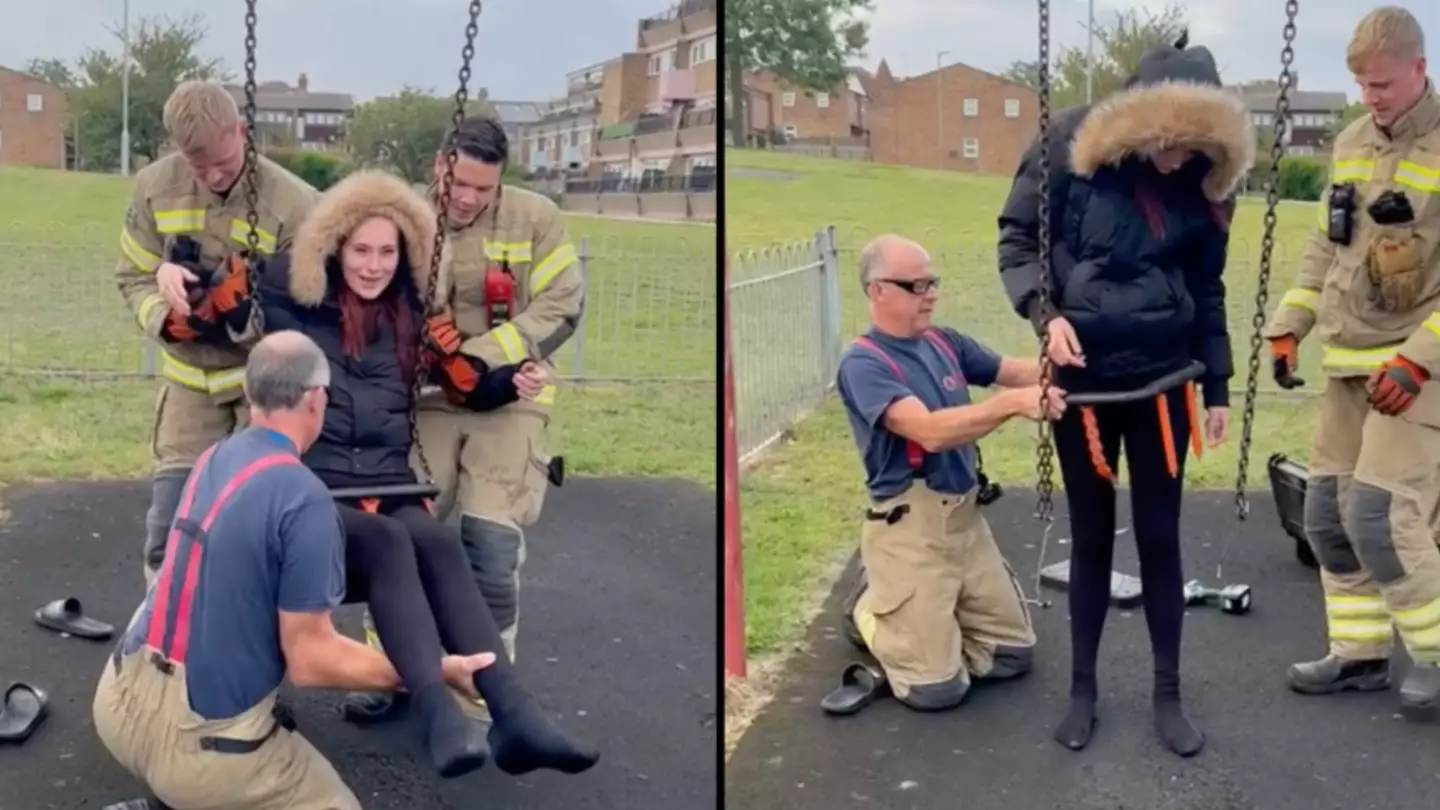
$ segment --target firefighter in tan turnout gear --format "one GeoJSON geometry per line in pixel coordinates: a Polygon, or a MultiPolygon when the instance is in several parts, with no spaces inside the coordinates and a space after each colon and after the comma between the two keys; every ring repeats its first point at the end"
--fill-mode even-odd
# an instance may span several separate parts
{"type": "MultiPolygon", "coordinates": [[[[164,126],[174,151],[138,171],[120,239],[120,258],[114,274],[121,293],[145,334],[159,345],[162,381],[156,404],[151,447],[153,470],[152,503],[147,513],[143,560],[147,586],[153,581],[164,558],[166,537],[190,469],[203,449],[249,421],[241,390],[246,356],[232,341],[245,326],[249,310],[236,307],[249,287],[242,257],[248,243],[244,127],[235,100],[216,82],[187,81],[178,86],[164,107],[164,126]],[[208,288],[213,294],[191,309],[208,288]]],[[[267,256],[284,247],[312,206],[317,192],[297,177],[262,156],[257,167],[258,249],[267,256]]]]}
{"type": "Polygon", "coordinates": [[[1330,650],[1323,659],[1291,665],[1288,682],[1295,691],[1311,694],[1387,689],[1393,633],[1397,630],[1414,663],[1400,690],[1402,713],[1417,720],[1433,716],[1440,693],[1440,552],[1436,543],[1440,508],[1440,333],[1440,97],[1426,75],[1422,33],[1414,17],[1400,8],[1381,8],[1358,25],[1346,59],[1372,113],[1344,129],[1334,144],[1330,187],[1296,283],[1285,293],[1267,329],[1280,381],[1296,368],[1298,343],[1314,331],[1322,344],[1325,384],[1312,447],[1304,519],[1306,533],[1322,569],[1330,650]]]}
{"type": "MultiPolygon", "coordinates": [[[[584,287],[577,256],[558,206],[540,194],[500,183],[510,144],[500,124],[483,116],[463,120],[456,134],[457,160],[449,203],[446,257],[442,275],[451,289],[451,310],[430,320],[429,327],[449,383],[446,393],[433,392],[422,399],[419,421],[420,442],[440,492],[436,513],[446,517],[459,508],[461,537],[476,580],[499,625],[508,656],[513,660],[519,617],[519,576],[526,557],[525,529],[538,519],[549,484],[562,484],[563,460],[546,454],[544,438],[555,396],[554,384],[546,386],[537,397],[486,413],[472,412],[457,404],[466,385],[487,369],[531,359],[554,375],[551,357],[575,333],[584,307],[584,287]]],[[[390,696],[358,693],[348,697],[346,715],[361,722],[389,710],[390,696]]],[[[437,206],[446,167],[443,148],[434,164],[435,185],[429,191],[432,203],[437,206]]],[[[368,641],[379,646],[367,613],[365,620],[368,641]]]]}

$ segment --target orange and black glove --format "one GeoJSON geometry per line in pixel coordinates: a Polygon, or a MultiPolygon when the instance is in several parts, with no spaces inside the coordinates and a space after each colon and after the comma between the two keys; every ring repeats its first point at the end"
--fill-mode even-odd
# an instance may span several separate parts
{"type": "Polygon", "coordinates": [[[213,303],[209,296],[205,296],[196,301],[192,301],[190,315],[182,315],[174,309],[170,311],[161,327],[160,334],[163,340],[173,343],[215,343],[229,340],[218,318],[213,303]]]}
{"type": "Polygon", "coordinates": [[[458,329],[452,316],[445,314],[438,314],[428,318],[426,323],[429,336],[435,347],[442,356],[449,357],[458,353],[465,336],[458,329]]]}
{"type": "Polygon", "coordinates": [[[249,267],[244,253],[232,253],[226,260],[220,271],[214,274],[214,280],[208,297],[218,318],[230,327],[236,333],[243,333],[249,324],[252,307],[249,267]]]}
{"type": "Polygon", "coordinates": [[[519,364],[492,369],[482,360],[460,354],[438,357],[432,352],[430,356],[434,373],[431,379],[441,386],[449,402],[455,405],[479,412],[493,410],[516,401],[520,398],[513,379],[520,368],[519,364]]]}
{"type": "Polygon", "coordinates": [[[1398,355],[1370,376],[1371,393],[1369,399],[1370,404],[1377,412],[1392,416],[1399,415],[1409,409],[1419,395],[1423,384],[1429,380],[1429,373],[1403,356],[1398,355]]]}
{"type": "Polygon", "coordinates": [[[1304,385],[1304,380],[1294,374],[1298,366],[1299,342],[1293,334],[1286,334],[1279,337],[1269,339],[1273,358],[1273,376],[1278,385],[1286,389],[1292,389],[1304,385]]]}

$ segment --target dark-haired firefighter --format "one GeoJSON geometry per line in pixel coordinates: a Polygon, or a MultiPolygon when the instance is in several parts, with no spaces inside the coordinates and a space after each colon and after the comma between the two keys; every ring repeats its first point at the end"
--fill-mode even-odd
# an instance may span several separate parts
{"type": "MultiPolygon", "coordinates": [[[[526,189],[501,183],[510,145],[500,123],[483,116],[464,119],[455,133],[457,156],[447,210],[447,244],[444,269],[452,294],[449,311],[430,320],[428,327],[458,387],[489,369],[531,360],[555,375],[550,359],[576,331],[584,306],[584,280],[560,210],[550,199],[526,189]]],[[[526,555],[525,529],[538,519],[549,484],[561,483],[561,461],[545,452],[545,435],[555,394],[552,384],[532,400],[519,401],[490,412],[474,412],[436,392],[422,398],[419,422],[421,446],[441,492],[436,513],[447,517],[459,508],[462,539],[474,576],[499,625],[508,656],[514,660],[519,614],[519,577],[526,555]]],[[[347,699],[346,717],[362,723],[387,712],[393,699],[388,695],[356,692],[347,699]]],[[[434,162],[434,184],[427,192],[437,210],[447,165],[443,145],[434,162]]],[[[369,643],[379,646],[367,616],[366,626],[369,643]]]]}

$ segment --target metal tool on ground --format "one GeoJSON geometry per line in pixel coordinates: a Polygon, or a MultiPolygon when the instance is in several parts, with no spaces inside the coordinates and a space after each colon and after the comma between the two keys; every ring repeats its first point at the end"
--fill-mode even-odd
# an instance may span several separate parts
{"type": "Polygon", "coordinates": [[[1219,606],[1224,613],[1235,615],[1244,615],[1250,611],[1252,602],[1251,586],[1243,584],[1234,584],[1215,589],[1207,587],[1198,580],[1191,580],[1184,586],[1184,597],[1186,606],[1219,606]]]}

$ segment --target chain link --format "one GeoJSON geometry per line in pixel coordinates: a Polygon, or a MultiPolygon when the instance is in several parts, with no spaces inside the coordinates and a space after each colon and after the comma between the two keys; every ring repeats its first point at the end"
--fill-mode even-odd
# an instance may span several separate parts
{"type": "MultiPolygon", "coordinates": [[[[1039,272],[1037,291],[1041,328],[1039,364],[1042,409],[1048,401],[1053,369],[1048,353],[1048,325],[1052,311],[1050,298],[1051,280],[1051,200],[1050,109],[1051,93],[1050,64],[1050,0],[1039,0],[1039,100],[1040,196],[1038,230],[1039,272]]],[[[1037,516],[1047,523],[1053,520],[1053,495],[1054,451],[1051,426],[1048,420],[1041,419],[1038,426],[1039,440],[1037,447],[1038,498],[1037,516]]]]}
{"type": "Polygon", "coordinates": [[[1291,68],[1294,57],[1293,45],[1296,34],[1295,18],[1298,12],[1298,0],[1287,0],[1286,7],[1287,20],[1284,29],[1284,45],[1281,53],[1282,69],[1280,73],[1274,128],[1274,140],[1271,150],[1271,172],[1268,187],[1257,289],[1250,341],[1250,353],[1235,495],[1238,519],[1244,521],[1249,513],[1247,486],[1252,435],[1261,365],[1261,354],[1264,341],[1262,334],[1266,319],[1272,256],[1279,198],[1278,181],[1280,163],[1284,155],[1284,136],[1289,116],[1290,92],[1293,88],[1294,78],[1291,68]]]}
{"type": "Polygon", "coordinates": [[[245,78],[245,185],[246,219],[248,226],[246,259],[251,305],[251,323],[257,323],[262,314],[261,286],[260,282],[261,262],[259,250],[258,181],[258,151],[256,143],[256,93],[257,89],[256,72],[257,27],[256,0],[246,0],[245,78]]]}
{"type": "MultiPolygon", "coordinates": [[[[445,171],[440,185],[437,203],[436,230],[428,277],[426,315],[442,310],[448,301],[440,301],[439,276],[448,225],[448,206],[458,155],[455,142],[458,130],[465,117],[475,40],[478,33],[478,21],[482,8],[481,0],[471,0],[460,69],[450,132],[445,148],[445,171]]],[[[419,401],[430,371],[429,359],[435,347],[428,328],[421,328],[421,350],[412,390],[412,406],[409,412],[409,423],[412,441],[423,472],[425,483],[433,483],[433,475],[420,440],[418,425],[419,401]]]]}

